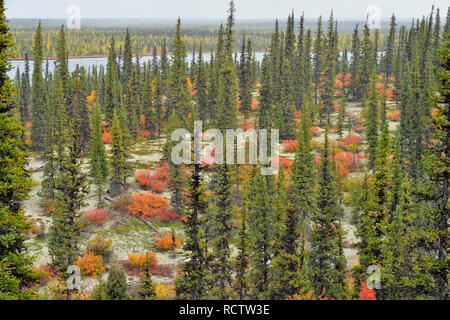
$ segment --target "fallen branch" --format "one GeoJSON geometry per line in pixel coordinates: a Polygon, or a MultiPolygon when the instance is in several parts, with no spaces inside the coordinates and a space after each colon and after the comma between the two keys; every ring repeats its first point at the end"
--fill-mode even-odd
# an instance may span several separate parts
{"type": "Polygon", "coordinates": [[[161,236],[161,235],[160,231],[149,222],[138,216],[136,217],[134,218],[136,218],[141,221],[141,222],[145,224],[152,229],[161,236]]]}
{"type": "MultiPolygon", "coordinates": [[[[148,226],[149,227],[153,230],[160,236],[162,235],[159,230],[155,227],[149,222],[145,220],[138,216],[134,217],[136,218],[141,222],[148,226]]],[[[112,202],[114,202],[114,199],[106,195],[104,197],[105,200],[112,202]]]]}

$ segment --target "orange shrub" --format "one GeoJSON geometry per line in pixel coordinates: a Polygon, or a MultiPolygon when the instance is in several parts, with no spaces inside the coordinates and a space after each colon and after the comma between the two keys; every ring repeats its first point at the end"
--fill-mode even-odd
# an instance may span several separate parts
{"type": "Polygon", "coordinates": [[[282,143],[283,143],[283,147],[284,151],[289,152],[295,152],[297,149],[298,145],[298,141],[296,140],[283,140],[282,143]]]}
{"type": "Polygon", "coordinates": [[[83,214],[83,218],[91,222],[92,224],[97,225],[103,225],[107,217],[107,209],[105,208],[97,208],[92,210],[84,212],[83,214]]]}
{"type": "Polygon", "coordinates": [[[128,262],[131,267],[138,268],[143,268],[147,262],[149,264],[150,268],[155,268],[158,264],[155,253],[154,253],[150,251],[146,253],[132,253],[128,254],[128,262]]]}
{"type": "Polygon", "coordinates": [[[104,144],[109,144],[113,141],[112,140],[111,136],[109,132],[105,127],[103,130],[103,135],[102,140],[104,144]]]}
{"type": "Polygon", "coordinates": [[[398,121],[400,117],[400,115],[399,111],[395,111],[391,113],[389,113],[386,115],[388,119],[389,118],[392,121],[398,121]]]}
{"type": "Polygon", "coordinates": [[[259,108],[259,104],[258,101],[257,101],[253,99],[252,98],[251,105],[251,110],[254,111],[258,109],[259,108]]]}
{"type": "Polygon", "coordinates": [[[171,219],[175,219],[179,217],[176,213],[171,213],[168,209],[168,200],[163,196],[147,192],[140,194],[136,193],[133,195],[131,203],[128,206],[128,210],[131,215],[141,217],[147,219],[160,218],[160,220],[165,221],[171,219]]]}
{"type": "Polygon", "coordinates": [[[156,237],[156,236],[152,239],[154,239],[156,248],[160,249],[161,250],[172,250],[174,245],[175,248],[180,248],[181,246],[181,242],[179,238],[175,236],[175,244],[173,243],[173,239],[172,234],[168,233],[167,233],[160,237],[156,237]]]}
{"type": "Polygon", "coordinates": [[[76,264],[84,275],[91,276],[95,278],[98,274],[102,273],[105,269],[103,266],[103,260],[101,256],[97,256],[92,253],[84,253],[84,255],[83,256],[78,258],[76,262],[76,264]]]}

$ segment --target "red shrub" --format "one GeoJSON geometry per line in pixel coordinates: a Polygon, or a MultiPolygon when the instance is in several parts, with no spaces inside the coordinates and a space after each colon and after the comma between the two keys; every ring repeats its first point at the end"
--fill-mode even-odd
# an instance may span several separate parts
{"type": "Polygon", "coordinates": [[[359,295],[359,300],[376,300],[376,294],[373,289],[371,289],[367,287],[365,282],[363,281],[361,281],[361,291],[359,295]]]}
{"type": "Polygon", "coordinates": [[[156,193],[161,193],[167,188],[168,182],[168,165],[166,162],[162,167],[158,164],[156,169],[152,174],[150,170],[141,170],[136,174],[136,179],[139,185],[145,190],[151,190],[156,193]]]}
{"type": "Polygon", "coordinates": [[[103,225],[107,217],[107,209],[105,208],[97,208],[92,210],[84,212],[82,217],[88,220],[93,224],[98,225],[103,225]]]}
{"type": "Polygon", "coordinates": [[[283,140],[282,143],[283,143],[283,147],[284,151],[289,152],[295,152],[297,149],[298,145],[298,141],[296,140],[283,140]]]}
{"type": "Polygon", "coordinates": [[[355,145],[359,145],[362,141],[361,137],[359,135],[351,134],[350,134],[345,137],[340,139],[339,142],[344,144],[347,145],[351,145],[351,146],[355,145]]]}
{"type": "Polygon", "coordinates": [[[159,265],[158,263],[158,265],[152,268],[151,267],[151,271],[152,275],[164,277],[172,277],[173,275],[173,267],[170,265],[159,265]]]}

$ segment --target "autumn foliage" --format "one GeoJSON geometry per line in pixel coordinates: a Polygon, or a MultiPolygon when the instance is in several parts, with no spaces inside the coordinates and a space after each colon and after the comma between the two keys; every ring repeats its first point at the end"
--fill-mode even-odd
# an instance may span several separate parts
{"type": "Polygon", "coordinates": [[[283,150],[287,152],[291,152],[291,153],[296,151],[297,150],[298,142],[297,140],[284,140],[282,141],[283,145],[283,150]]]}
{"type": "Polygon", "coordinates": [[[167,188],[169,179],[168,174],[168,165],[166,161],[161,167],[158,163],[156,170],[155,169],[153,173],[151,170],[141,170],[137,173],[136,178],[137,183],[145,190],[150,190],[155,193],[161,193],[167,188]]]}
{"type": "Polygon", "coordinates": [[[98,274],[102,273],[105,269],[103,266],[103,260],[101,256],[94,255],[93,253],[88,252],[83,254],[83,256],[78,258],[76,262],[76,264],[80,269],[83,274],[87,276],[91,276],[95,278],[98,274]]]}
{"type": "Polygon", "coordinates": [[[155,242],[155,247],[161,250],[171,250],[175,247],[176,248],[180,248],[181,246],[181,242],[179,238],[175,236],[175,245],[173,239],[172,235],[173,234],[167,233],[160,237],[155,237],[153,238],[155,242]]]}
{"type": "Polygon", "coordinates": [[[105,127],[103,130],[103,133],[102,140],[104,144],[109,144],[113,141],[112,140],[111,136],[109,132],[105,127]]]}
{"type": "Polygon", "coordinates": [[[158,263],[155,253],[154,253],[150,251],[146,253],[132,253],[128,254],[128,262],[131,267],[136,268],[143,268],[146,264],[147,262],[151,269],[156,267],[158,263]]]}
{"type": "Polygon", "coordinates": [[[103,225],[107,217],[107,211],[109,211],[105,208],[97,208],[92,210],[84,212],[83,214],[83,218],[89,221],[93,224],[98,226],[103,225]]]}
{"type": "Polygon", "coordinates": [[[399,111],[396,111],[389,113],[386,115],[388,119],[390,119],[392,121],[398,121],[400,117],[400,115],[399,111]]]}
{"type": "Polygon", "coordinates": [[[376,294],[373,289],[368,288],[365,282],[363,281],[361,281],[361,290],[359,296],[359,300],[376,300],[376,294]]]}
{"type": "Polygon", "coordinates": [[[168,200],[164,197],[160,195],[155,194],[148,192],[139,194],[135,193],[132,197],[131,202],[128,206],[128,212],[134,216],[140,217],[146,219],[153,219],[158,218],[162,221],[172,220],[179,218],[179,215],[173,212],[169,211],[169,207],[168,200]]]}

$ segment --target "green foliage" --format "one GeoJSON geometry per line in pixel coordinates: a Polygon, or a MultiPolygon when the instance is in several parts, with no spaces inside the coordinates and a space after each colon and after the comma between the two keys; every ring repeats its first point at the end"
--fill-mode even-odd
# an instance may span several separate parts
{"type": "Polygon", "coordinates": [[[113,267],[110,271],[105,285],[106,287],[106,293],[110,300],[127,300],[131,298],[128,292],[128,286],[125,273],[122,269],[117,268],[113,267]]]}

